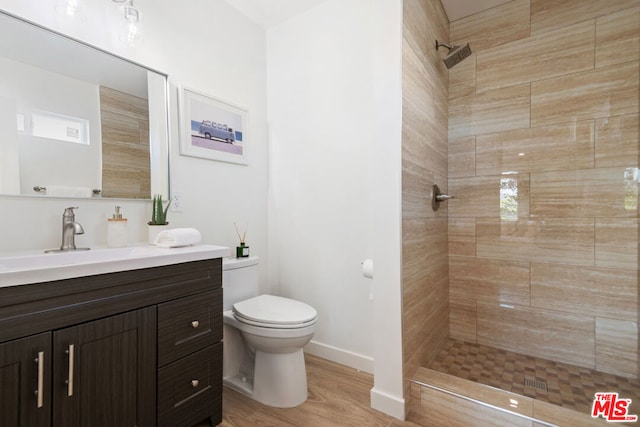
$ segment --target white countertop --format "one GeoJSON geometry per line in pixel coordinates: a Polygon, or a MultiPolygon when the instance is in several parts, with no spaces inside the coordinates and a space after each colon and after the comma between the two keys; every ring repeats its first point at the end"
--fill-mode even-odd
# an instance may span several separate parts
{"type": "Polygon", "coordinates": [[[123,271],[154,267],[215,258],[220,258],[230,255],[229,248],[220,246],[201,244],[200,245],[172,248],[161,248],[153,246],[144,245],[121,248],[99,248],[86,251],[72,251],[57,253],[45,253],[41,251],[31,251],[18,254],[0,254],[0,287],[4,287],[44,282],[123,271]]]}

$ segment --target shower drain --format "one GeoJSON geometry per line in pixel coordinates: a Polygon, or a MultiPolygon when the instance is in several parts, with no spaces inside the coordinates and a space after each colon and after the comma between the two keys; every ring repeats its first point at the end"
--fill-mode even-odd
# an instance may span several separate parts
{"type": "Polygon", "coordinates": [[[547,390],[547,384],[544,382],[531,377],[525,377],[524,381],[524,385],[525,387],[529,387],[542,391],[546,392],[547,390]]]}

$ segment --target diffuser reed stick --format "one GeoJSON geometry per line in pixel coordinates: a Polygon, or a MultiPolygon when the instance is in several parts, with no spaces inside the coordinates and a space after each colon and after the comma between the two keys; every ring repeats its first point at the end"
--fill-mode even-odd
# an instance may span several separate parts
{"type": "Polygon", "coordinates": [[[245,229],[242,235],[243,236],[241,236],[236,223],[234,221],[234,227],[239,239],[241,244],[244,245],[246,237],[247,229],[247,227],[245,227],[245,229]]]}

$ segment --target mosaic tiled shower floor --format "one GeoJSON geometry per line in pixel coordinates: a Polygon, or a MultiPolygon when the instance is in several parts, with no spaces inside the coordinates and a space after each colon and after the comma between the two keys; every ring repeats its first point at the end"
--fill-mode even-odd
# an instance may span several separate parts
{"type": "Polygon", "coordinates": [[[620,397],[633,399],[630,413],[640,414],[640,381],[599,372],[589,369],[547,360],[467,342],[449,339],[428,368],[458,377],[523,395],[582,412],[590,413],[595,392],[618,392],[620,397]],[[525,386],[525,377],[529,380],[525,386]],[[546,384],[546,391],[542,386],[546,384]]]}

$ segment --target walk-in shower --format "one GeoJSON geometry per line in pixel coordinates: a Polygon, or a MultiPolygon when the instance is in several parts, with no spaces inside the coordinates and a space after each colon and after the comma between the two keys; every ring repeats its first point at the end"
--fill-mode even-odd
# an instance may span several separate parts
{"type": "Polygon", "coordinates": [[[450,22],[425,0],[404,1],[403,90],[403,198],[402,213],[403,367],[411,384],[410,414],[425,414],[431,425],[444,424],[433,415],[456,396],[458,407],[472,407],[450,425],[522,425],[511,414],[526,404],[535,408],[525,415],[557,425],[588,425],[598,393],[617,393],[618,398],[632,400],[627,414],[640,415],[639,257],[640,229],[638,221],[640,162],[638,83],[640,68],[638,57],[613,57],[628,45],[627,32],[637,40],[640,5],[631,1],[613,11],[598,0],[576,2],[544,2],[548,10],[541,14],[527,2],[513,1],[463,20],[450,22]],[[507,396],[503,412],[483,406],[488,390],[507,396]],[[444,203],[433,201],[438,192],[457,196],[444,203]],[[569,56],[556,54],[558,39],[569,56]],[[500,32],[506,25],[519,31],[500,32]],[[465,404],[458,395],[475,400],[465,404]],[[429,191],[436,182],[442,191],[429,191]],[[619,34],[605,41],[606,33],[619,34]]]}

